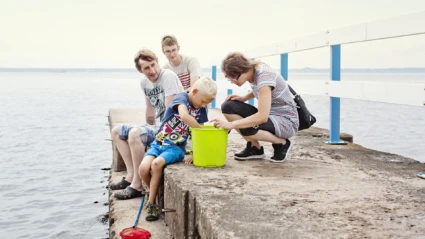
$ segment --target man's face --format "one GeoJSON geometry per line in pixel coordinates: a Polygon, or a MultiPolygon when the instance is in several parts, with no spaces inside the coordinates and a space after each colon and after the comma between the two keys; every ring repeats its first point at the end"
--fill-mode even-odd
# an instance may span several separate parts
{"type": "Polygon", "coordinates": [[[158,78],[161,71],[161,69],[156,60],[150,61],[145,61],[141,59],[139,59],[139,63],[141,67],[141,71],[151,82],[155,82],[158,78]]]}
{"type": "Polygon", "coordinates": [[[173,46],[165,46],[163,47],[163,51],[165,55],[170,62],[173,62],[177,60],[178,59],[179,51],[179,46],[175,45],[171,45],[173,46]]]}

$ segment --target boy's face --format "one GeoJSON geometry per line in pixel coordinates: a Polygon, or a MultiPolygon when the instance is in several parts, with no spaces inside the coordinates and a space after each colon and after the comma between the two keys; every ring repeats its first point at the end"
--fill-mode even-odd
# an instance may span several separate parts
{"type": "Polygon", "coordinates": [[[145,61],[141,59],[140,58],[139,63],[141,69],[141,73],[143,73],[150,81],[155,82],[159,76],[161,69],[157,61],[156,60],[150,61],[145,61]]]}
{"type": "Polygon", "coordinates": [[[167,59],[171,62],[173,62],[177,60],[179,55],[179,46],[175,44],[171,46],[165,46],[163,47],[163,51],[167,59]]]}
{"type": "Polygon", "coordinates": [[[191,93],[192,93],[192,97],[191,102],[193,106],[197,109],[202,108],[206,108],[208,104],[212,102],[214,98],[214,97],[207,94],[200,93],[198,89],[194,88],[191,93]]]}

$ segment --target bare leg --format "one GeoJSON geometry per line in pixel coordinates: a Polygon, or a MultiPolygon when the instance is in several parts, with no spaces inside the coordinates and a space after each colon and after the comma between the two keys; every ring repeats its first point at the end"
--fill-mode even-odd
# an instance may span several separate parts
{"type": "Polygon", "coordinates": [[[162,172],[165,165],[165,159],[161,157],[157,157],[152,163],[151,167],[152,173],[150,184],[149,204],[153,204],[155,203],[155,199],[158,193],[159,187],[161,182],[162,172]]]}
{"type": "MultiPolygon", "coordinates": [[[[134,128],[130,130],[129,134],[128,143],[131,154],[132,164],[132,172],[131,174],[133,175],[131,183],[131,187],[139,191],[141,191],[143,188],[140,176],[139,175],[139,167],[143,158],[145,151],[145,147],[142,142],[140,136],[140,131],[138,128],[134,128]]],[[[130,168],[127,167],[127,170],[130,171],[130,168]]]]}
{"type": "Polygon", "coordinates": [[[111,131],[111,137],[122,157],[126,166],[127,171],[126,180],[127,181],[131,183],[133,179],[134,172],[133,169],[133,165],[130,148],[128,143],[124,140],[120,139],[118,133],[118,127],[116,126],[115,125],[111,131]]]}
{"type": "Polygon", "coordinates": [[[151,155],[147,155],[149,156],[144,157],[139,167],[139,174],[146,186],[150,189],[151,177],[151,167],[152,163],[155,158],[155,157],[151,155]]]}

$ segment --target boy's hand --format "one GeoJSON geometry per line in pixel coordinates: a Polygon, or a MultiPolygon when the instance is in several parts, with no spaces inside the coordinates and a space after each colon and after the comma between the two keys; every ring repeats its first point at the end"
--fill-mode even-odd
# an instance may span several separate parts
{"type": "Polygon", "coordinates": [[[185,164],[192,164],[193,160],[193,156],[191,155],[185,155],[185,156],[184,160],[185,164]]]}

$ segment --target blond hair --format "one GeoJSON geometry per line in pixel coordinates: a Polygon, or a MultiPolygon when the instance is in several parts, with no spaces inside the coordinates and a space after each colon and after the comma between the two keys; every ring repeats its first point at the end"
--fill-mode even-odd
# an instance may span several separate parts
{"type": "Polygon", "coordinates": [[[204,76],[197,80],[192,87],[192,89],[196,89],[202,94],[206,94],[215,98],[217,93],[217,87],[216,82],[211,79],[211,78],[204,76]]]}
{"type": "Polygon", "coordinates": [[[142,49],[138,51],[134,58],[135,66],[139,71],[141,71],[141,67],[139,61],[140,59],[149,62],[154,60],[158,62],[158,58],[157,57],[151,50],[146,49],[142,49]]]}
{"type": "Polygon", "coordinates": [[[163,37],[162,38],[161,42],[162,48],[165,46],[171,46],[175,45],[179,46],[178,42],[175,36],[171,35],[166,35],[163,37]]]}
{"type": "Polygon", "coordinates": [[[254,68],[261,62],[257,61],[252,61],[245,57],[242,53],[238,52],[230,52],[222,62],[221,67],[222,72],[228,77],[234,78],[240,75],[241,74],[245,73],[254,68]]]}

